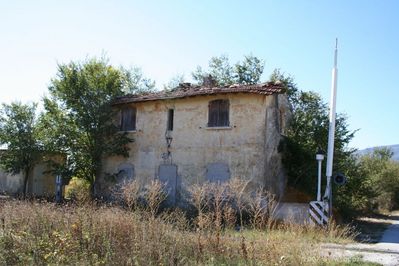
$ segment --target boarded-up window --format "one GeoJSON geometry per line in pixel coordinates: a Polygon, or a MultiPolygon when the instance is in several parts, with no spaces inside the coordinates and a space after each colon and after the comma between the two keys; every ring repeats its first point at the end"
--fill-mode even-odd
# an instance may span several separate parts
{"type": "Polygon", "coordinates": [[[208,119],[208,127],[225,127],[229,126],[229,101],[227,100],[216,100],[209,102],[208,119]]]}
{"type": "Polygon", "coordinates": [[[176,203],[176,199],[179,185],[178,183],[177,166],[172,164],[163,164],[159,166],[159,178],[162,184],[164,184],[164,191],[167,195],[166,202],[166,204],[170,206],[174,206],[176,203]]]}
{"type": "Polygon", "coordinates": [[[230,178],[230,173],[229,166],[225,163],[211,163],[207,165],[206,172],[206,179],[208,182],[221,183],[228,181],[230,178]]]}
{"type": "Polygon", "coordinates": [[[121,111],[121,125],[120,130],[123,131],[132,131],[136,130],[136,108],[130,107],[128,108],[123,108],[121,111]]]}

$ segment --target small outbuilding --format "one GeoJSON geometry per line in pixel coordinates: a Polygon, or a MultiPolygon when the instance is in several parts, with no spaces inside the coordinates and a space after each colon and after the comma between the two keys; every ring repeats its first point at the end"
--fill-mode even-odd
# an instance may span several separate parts
{"type": "MultiPolygon", "coordinates": [[[[51,169],[47,163],[43,162],[36,164],[34,168],[30,174],[28,178],[27,186],[26,190],[26,194],[30,196],[45,197],[52,197],[55,195],[56,187],[56,180],[55,176],[51,171],[51,169]]],[[[11,174],[4,171],[5,170],[0,169],[0,194],[11,195],[22,195],[24,188],[24,177],[22,173],[15,174],[11,174]]],[[[6,150],[2,150],[1,152],[6,152],[6,150]]]]}

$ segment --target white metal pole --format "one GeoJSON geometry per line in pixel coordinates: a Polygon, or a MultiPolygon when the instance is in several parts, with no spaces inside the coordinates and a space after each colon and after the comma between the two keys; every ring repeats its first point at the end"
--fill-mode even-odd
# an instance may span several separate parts
{"type": "Polygon", "coordinates": [[[334,66],[332,72],[332,79],[331,98],[330,103],[329,126],[328,144],[327,157],[327,163],[326,170],[327,184],[326,189],[325,196],[327,196],[330,202],[329,207],[330,217],[332,213],[332,201],[331,203],[332,195],[331,180],[333,163],[334,143],[335,130],[336,110],[336,105],[337,83],[338,70],[337,65],[337,57],[338,51],[337,46],[339,41],[336,39],[335,51],[334,60],[334,66]]]}
{"type": "Polygon", "coordinates": [[[317,201],[321,201],[321,170],[322,160],[318,160],[318,181],[317,196],[317,201]]]}

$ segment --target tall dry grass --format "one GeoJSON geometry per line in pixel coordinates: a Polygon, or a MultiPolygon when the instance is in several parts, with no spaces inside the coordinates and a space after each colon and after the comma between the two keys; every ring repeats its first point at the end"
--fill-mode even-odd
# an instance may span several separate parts
{"type": "MultiPolygon", "coordinates": [[[[243,192],[232,190],[231,185],[217,186],[213,184],[196,185],[192,189],[192,202],[197,210],[197,215],[189,220],[184,212],[178,210],[163,212],[158,212],[164,198],[162,186],[154,183],[141,192],[146,202],[145,206],[138,204],[138,197],[131,195],[124,199],[129,208],[100,204],[57,205],[52,203],[35,201],[0,201],[0,265],[42,265],[46,264],[75,265],[202,265],[214,264],[237,265],[259,264],[264,265],[318,265],[326,262],[317,252],[317,242],[345,239],[350,235],[346,228],[333,227],[328,230],[307,226],[300,226],[292,224],[271,224],[273,205],[267,193],[259,192],[246,199],[243,192]],[[238,200],[237,195],[243,198],[238,200]]],[[[137,191],[133,185],[130,191],[137,191]]]]}

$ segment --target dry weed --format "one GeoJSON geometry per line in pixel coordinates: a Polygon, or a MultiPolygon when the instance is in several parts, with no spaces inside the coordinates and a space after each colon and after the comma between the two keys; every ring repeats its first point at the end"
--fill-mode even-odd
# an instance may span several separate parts
{"type": "Polygon", "coordinates": [[[234,201],[235,206],[234,207],[238,210],[239,216],[240,227],[243,228],[244,224],[243,215],[244,212],[247,208],[247,196],[245,192],[246,189],[248,185],[249,181],[245,181],[238,178],[233,178],[228,184],[229,189],[231,197],[234,201]]]}
{"type": "Polygon", "coordinates": [[[113,193],[116,197],[118,199],[125,203],[127,207],[131,210],[136,210],[139,206],[141,197],[142,187],[138,180],[136,178],[135,180],[127,181],[118,186],[114,189],[113,193]]]}
{"type": "Polygon", "coordinates": [[[164,185],[158,180],[152,180],[151,183],[145,186],[145,191],[144,198],[145,198],[148,210],[152,217],[153,217],[157,214],[160,207],[167,197],[167,196],[164,191],[164,185]]]}
{"type": "Polygon", "coordinates": [[[192,189],[192,200],[199,214],[195,219],[195,231],[183,212],[178,210],[166,212],[156,215],[165,196],[162,185],[154,181],[145,190],[148,207],[144,210],[133,208],[132,212],[115,206],[93,205],[57,205],[52,203],[33,201],[0,201],[0,264],[9,265],[167,265],[216,265],[316,265],[326,262],[317,254],[317,244],[322,241],[336,240],[350,236],[349,228],[333,225],[326,230],[308,225],[302,226],[287,222],[272,227],[269,222],[273,216],[273,196],[260,192],[251,199],[242,196],[241,209],[243,213],[248,212],[251,223],[256,229],[246,230],[241,228],[240,233],[230,229],[235,222],[244,223],[233,218],[240,217],[237,199],[237,194],[231,190],[211,184],[196,186],[192,189]]]}

